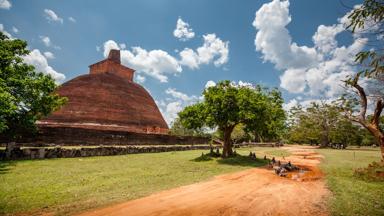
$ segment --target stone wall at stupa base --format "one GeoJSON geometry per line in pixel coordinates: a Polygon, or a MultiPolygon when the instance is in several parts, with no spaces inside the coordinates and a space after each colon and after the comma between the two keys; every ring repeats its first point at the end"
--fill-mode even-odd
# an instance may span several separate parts
{"type": "Polygon", "coordinates": [[[182,145],[205,144],[210,144],[210,138],[206,137],[184,136],[177,136],[165,134],[147,133],[139,133],[127,131],[106,130],[98,129],[63,127],[56,126],[54,127],[40,127],[38,134],[32,137],[17,141],[19,143],[26,146],[53,146],[57,145],[62,146],[88,146],[111,145],[122,145],[120,146],[129,145],[182,145]]]}
{"type": "Polygon", "coordinates": [[[38,159],[61,158],[87,157],[102,156],[126,155],[127,154],[150,153],[155,153],[175,151],[200,150],[208,150],[212,147],[213,148],[219,148],[219,146],[201,145],[175,145],[173,146],[108,146],[88,147],[76,148],[66,147],[68,148],[60,147],[26,147],[20,148],[22,147],[17,146],[3,150],[0,149],[0,160],[21,160],[38,159]]]}

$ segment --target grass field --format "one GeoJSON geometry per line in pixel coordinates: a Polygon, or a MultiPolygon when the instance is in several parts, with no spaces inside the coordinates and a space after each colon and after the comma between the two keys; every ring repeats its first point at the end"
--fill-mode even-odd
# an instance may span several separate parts
{"type": "MultiPolygon", "coordinates": [[[[121,156],[90,157],[86,158],[70,158],[39,160],[28,160],[22,161],[0,162],[0,214],[11,214],[26,213],[33,214],[39,212],[53,212],[57,214],[66,214],[81,211],[92,207],[101,206],[145,196],[154,192],[189,184],[208,179],[213,176],[225,173],[237,171],[252,167],[264,165],[266,161],[260,160],[255,162],[246,157],[239,157],[235,159],[215,159],[197,162],[195,159],[201,156],[202,150],[190,151],[125,155],[121,156]]],[[[255,151],[260,159],[264,154],[278,156],[288,153],[284,150],[273,148],[247,148],[236,151],[243,155],[248,155],[250,151],[255,151]]]]}
{"type": "Polygon", "coordinates": [[[384,182],[372,182],[361,180],[353,175],[355,169],[361,167],[366,167],[371,162],[380,160],[380,153],[379,149],[366,148],[364,149],[342,150],[322,149],[316,150],[326,157],[321,165],[321,167],[326,174],[327,185],[334,195],[329,202],[330,210],[332,215],[384,215],[384,182]]]}

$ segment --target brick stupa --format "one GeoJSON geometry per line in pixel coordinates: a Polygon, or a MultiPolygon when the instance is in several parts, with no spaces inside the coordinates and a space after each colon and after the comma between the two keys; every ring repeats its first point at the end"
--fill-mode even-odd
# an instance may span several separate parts
{"type": "Polygon", "coordinates": [[[141,86],[133,81],[134,70],[120,64],[120,50],[111,50],[107,59],[98,62],[89,66],[90,70],[89,74],[83,75],[75,78],[65,83],[59,87],[57,93],[60,95],[68,98],[68,102],[59,110],[42,120],[38,123],[39,127],[60,127],[81,128],[103,130],[127,131],[139,133],[167,134],[168,127],[153,99],[147,91],[141,86]]]}

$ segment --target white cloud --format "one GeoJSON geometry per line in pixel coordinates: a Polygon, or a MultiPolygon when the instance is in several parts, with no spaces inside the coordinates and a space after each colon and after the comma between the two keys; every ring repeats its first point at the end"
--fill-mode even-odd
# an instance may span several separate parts
{"type": "Polygon", "coordinates": [[[306,87],[305,71],[301,69],[289,69],[285,71],[281,77],[280,75],[280,82],[281,80],[280,86],[290,92],[295,93],[300,93],[304,91],[306,87]]]}
{"type": "Polygon", "coordinates": [[[184,50],[180,52],[180,58],[181,56],[180,64],[187,66],[192,69],[198,69],[200,64],[210,64],[213,60],[214,66],[220,66],[228,62],[229,47],[228,49],[229,41],[223,41],[214,34],[207,34],[203,36],[204,42],[202,46],[198,47],[195,51],[189,48],[185,48],[184,50]]]}
{"type": "Polygon", "coordinates": [[[295,107],[295,106],[299,105],[299,102],[295,99],[290,100],[288,103],[284,103],[283,105],[283,109],[287,112],[291,110],[291,108],[295,107]]]}
{"type": "Polygon", "coordinates": [[[177,38],[182,41],[186,41],[194,37],[195,35],[192,28],[189,28],[189,24],[185,22],[180,18],[178,18],[176,26],[176,28],[173,33],[173,35],[177,38]]]}
{"type": "Polygon", "coordinates": [[[207,64],[213,60],[215,65],[218,66],[227,63],[228,59],[228,52],[229,54],[228,46],[229,42],[224,42],[219,38],[217,38],[215,34],[206,34],[208,35],[203,35],[204,41],[204,45],[198,48],[197,49],[197,54],[198,52],[200,62],[204,64],[207,64]],[[214,61],[215,57],[219,57],[215,59],[214,61]]]}
{"type": "Polygon", "coordinates": [[[197,96],[188,96],[188,95],[178,91],[176,89],[172,88],[167,88],[169,89],[166,89],[165,93],[172,96],[173,98],[180,99],[185,102],[189,102],[190,101],[198,99],[195,97],[197,96]]]}
{"type": "Polygon", "coordinates": [[[126,44],[124,43],[120,43],[119,46],[121,49],[126,49],[126,44]]]}
{"type": "Polygon", "coordinates": [[[68,20],[74,23],[76,23],[77,22],[75,18],[71,17],[68,17],[68,20]]]}
{"type": "Polygon", "coordinates": [[[62,24],[64,21],[63,22],[63,18],[59,17],[53,10],[48,9],[44,9],[44,13],[47,20],[49,21],[58,22],[62,24]]]}
{"type": "Polygon", "coordinates": [[[40,38],[43,43],[46,47],[50,47],[52,44],[50,38],[47,36],[40,36],[40,38]]]}
{"type": "Polygon", "coordinates": [[[206,82],[208,83],[205,84],[205,88],[207,88],[211,87],[216,86],[216,83],[214,81],[210,80],[206,82]]]}
{"type": "Polygon", "coordinates": [[[53,53],[48,51],[43,53],[46,58],[49,59],[54,59],[55,57],[53,53]]]}
{"type": "Polygon", "coordinates": [[[122,59],[122,63],[138,71],[141,71],[147,75],[157,79],[161,82],[168,82],[167,74],[177,74],[181,73],[182,69],[177,60],[166,52],[162,50],[152,50],[148,51],[140,47],[133,47],[132,51],[126,50],[121,50],[122,59]]]}
{"type": "Polygon", "coordinates": [[[14,25],[12,28],[12,31],[17,34],[19,31],[14,25]]]}
{"type": "Polygon", "coordinates": [[[143,83],[147,80],[146,79],[145,77],[138,74],[139,75],[135,75],[136,82],[139,83],[143,83]]]}
{"type": "Polygon", "coordinates": [[[174,101],[169,103],[168,103],[165,108],[165,112],[163,113],[166,121],[167,121],[168,125],[171,125],[174,120],[177,116],[180,111],[182,111],[183,107],[180,101],[174,101]]]}
{"type": "Polygon", "coordinates": [[[337,40],[335,39],[336,35],[343,31],[344,27],[341,25],[332,25],[330,26],[320,25],[315,33],[312,38],[316,48],[324,54],[326,54],[333,51],[337,46],[337,40]]]}
{"type": "Polygon", "coordinates": [[[156,102],[160,109],[164,117],[168,124],[169,125],[171,125],[174,120],[177,116],[177,114],[181,111],[187,106],[192,104],[202,99],[197,96],[193,95],[190,96],[182,92],[178,91],[174,88],[169,88],[165,90],[165,94],[169,96],[164,100],[158,101],[156,102]]]}
{"type": "MultiPolygon", "coordinates": [[[[177,74],[181,73],[182,69],[178,61],[174,57],[170,55],[166,52],[162,50],[152,50],[148,51],[140,47],[132,47],[132,50],[121,50],[121,60],[123,64],[134,69],[140,73],[141,72],[147,75],[159,80],[161,82],[167,82],[168,80],[167,74],[177,74]]],[[[119,45],[112,40],[110,40],[104,43],[104,56],[107,57],[110,50],[113,49],[120,49],[119,45]]]]}
{"type": "Polygon", "coordinates": [[[245,81],[239,80],[237,84],[240,88],[241,87],[254,88],[254,85],[251,83],[245,81]]]}
{"type": "Polygon", "coordinates": [[[10,1],[8,0],[0,0],[0,8],[3,9],[10,9],[12,5],[10,1]]]}
{"type": "Polygon", "coordinates": [[[274,0],[274,1],[265,4],[257,11],[253,25],[258,31],[256,35],[255,42],[256,50],[262,52],[264,61],[269,61],[275,64],[277,68],[284,69],[293,67],[297,68],[306,67],[309,65],[315,65],[317,62],[319,57],[314,48],[310,48],[306,46],[299,46],[295,43],[292,42],[292,39],[286,27],[291,22],[291,18],[289,14],[289,1],[274,0]]]}
{"type": "Polygon", "coordinates": [[[179,54],[181,58],[180,63],[181,64],[187,66],[191,69],[198,69],[200,63],[198,54],[196,52],[189,48],[186,48],[179,53],[179,54]]]}
{"type": "MultiPolygon", "coordinates": [[[[192,69],[198,69],[200,64],[207,64],[212,63],[216,66],[220,66],[224,64],[228,61],[228,54],[229,52],[228,47],[229,41],[224,42],[214,34],[208,34],[203,36],[204,42],[202,46],[198,47],[195,51],[189,48],[186,48],[179,53],[181,59],[179,60],[165,51],[161,50],[150,50],[148,51],[140,47],[133,47],[130,49],[126,49],[126,45],[123,43],[119,44],[112,40],[106,41],[103,45],[103,55],[107,57],[111,49],[117,49],[121,50],[121,60],[123,64],[134,69],[138,72],[154,78],[162,82],[168,82],[168,75],[176,75],[182,73],[182,66],[186,66],[192,69]]],[[[97,51],[100,48],[96,47],[97,51]]]]}
{"type": "Polygon", "coordinates": [[[338,47],[336,36],[345,30],[346,16],[342,18],[338,19],[338,23],[329,26],[319,25],[312,38],[314,47],[300,46],[293,42],[288,30],[286,27],[291,21],[291,17],[289,13],[289,1],[273,0],[272,2],[264,4],[256,13],[253,24],[257,31],[255,42],[256,50],[263,54],[262,58],[266,61],[273,63],[278,69],[285,70],[280,77],[280,86],[292,93],[302,93],[313,96],[320,96],[333,97],[339,94],[343,91],[342,82],[347,76],[353,74],[356,69],[354,65],[354,56],[357,52],[361,51],[367,42],[367,39],[359,37],[355,35],[355,40],[351,45],[338,47]]]}
{"type": "MultiPolygon", "coordinates": [[[[103,54],[105,58],[106,57],[107,57],[110,51],[110,50],[115,49],[120,50],[120,48],[116,42],[112,40],[109,40],[107,41],[103,44],[104,50],[103,54]]],[[[97,46],[96,49],[98,48],[97,46]]]]}
{"type": "Polygon", "coordinates": [[[65,79],[65,75],[56,71],[50,66],[49,67],[48,62],[46,58],[38,49],[33,49],[27,56],[23,56],[24,61],[28,64],[35,66],[36,70],[43,73],[51,75],[53,79],[54,79],[58,82],[60,82],[64,80],[65,79]]]}
{"type": "Polygon", "coordinates": [[[12,39],[13,38],[11,34],[7,32],[4,28],[4,25],[2,24],[0,24],[0,31],[4,33],[2,34],[5,34],[8,38],[12,39]]]}

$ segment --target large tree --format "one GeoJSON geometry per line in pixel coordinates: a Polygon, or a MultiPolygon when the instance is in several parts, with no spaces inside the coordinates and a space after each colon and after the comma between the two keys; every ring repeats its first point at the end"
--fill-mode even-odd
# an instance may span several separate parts
{"type": "Polygon", "coordinates": [[[359,63],[362,69],[352,77],[345,82],[347,86],[351,87],[357,98],[352,93],[343,97],[344,105],[347,115],[351,120],[360,124],[370,132],[375,137],[381,148],[382,160],[384,160],[384,134],[380,124],[380,117],[384,108],[384,53],[383,46],[384,34],[383,30],[384,24],[384,2],[381,0],[365,0],[361,6],[355,8],[349,16],[351,22],[347,28],[352,30],[352,32],[369,38],[376,46],[372,47],[367,51],[359,52],[356,56],[356,62],[359,63]],[[367,111],[369,104],[373,104],[373,114],[371,118],[367,118],[367,111]],[[360,84],[362,79],[367,84],[365,85],[360,84]]]}
{"type": "Polygon", "coordinates": [[[350,144],[360,145],[364,136],[360,131],[360,127],[357,126],[348,121],[343,114],[341,109],[334,103],[328,104],[324,102],[316,103],[315,102],[304,108],[300,106],[293,107],[290,112],[290,119],[288,138],[291,142],[304,143],[319,144],[323,147],[328,147],[330,144],[335,143],[346,145],[352,145],[350,144]]]}
{"type": "Polygon", "coordinates": [[[232,132],[237,125],[242,124],[246,127],[254,129],[256,124],[267,125],[264,121],[273,120],[274,118],[274,113],[282,113],[275,110],[282,109],[281,104],[277,104],[276,107],[272,105],[273,101],[270,100],[269,94],[266,90],[259,87],[254,88],[247,86],[239,86],[234,84],[229,81],[222,81],[215,86],[205,89],[203,93],[204,99],[202,102],[186,107],[183,111],[179,113],[179,117],[183,125],[187,128],[200,128],[205,126],[213,128],[216,127],[223,133],[224,146],[223,144],[223,157],[227,157],[232,155],[232,147],[231,136],[232,132]]]}
{"type": "Polygon", "coordinates": [[[35,122],[60,107],[67,100],[54,93],[57,86],[54,80],[51,76],[35,71],[34,67],[23,62],[22,56],[28,55],[27,43],[22,40],[9,38],[0,31],[0,133],[5,142],[15,141],[27,134],[30,134],[36,131],[35,122]]]}

